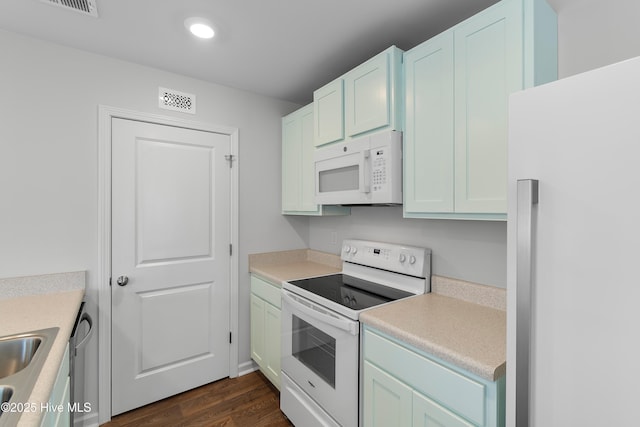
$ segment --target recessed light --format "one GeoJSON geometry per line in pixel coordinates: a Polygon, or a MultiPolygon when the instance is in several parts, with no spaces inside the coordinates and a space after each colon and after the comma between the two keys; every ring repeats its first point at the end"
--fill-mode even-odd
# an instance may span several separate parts
{"type": "Polygon", "coordinates": [[[194,36],[205,39],[209,39],[213,37],[215,33],[209,21],[203,18],[196,17],[187,18],[184,22],[185,26],[194,36]]]}

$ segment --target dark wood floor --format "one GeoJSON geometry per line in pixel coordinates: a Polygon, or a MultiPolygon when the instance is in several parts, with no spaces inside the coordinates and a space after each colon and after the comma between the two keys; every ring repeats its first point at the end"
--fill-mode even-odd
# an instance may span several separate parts
{"type": "Polygon", "coordinates": [[[114,417],[111,422],[105,424],[101,427],[166,426],[177,427],[218,426],[235,427],[256,426],[278,426],[287,427],[292,425],[279,409],[279,392],[260,372],[255,372],[236,378],[227,378],[148,405],[143,407],[114,417]]]}

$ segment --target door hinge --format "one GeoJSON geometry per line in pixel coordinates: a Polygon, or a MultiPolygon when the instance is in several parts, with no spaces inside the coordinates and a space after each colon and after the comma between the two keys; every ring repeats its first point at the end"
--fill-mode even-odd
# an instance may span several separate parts
{"type": "Polygon", "coordinates": [[[229,332],[229,343],[232,343],[232,332],[229,332]]]}
{"type": "Polygon", "coordinates": [[[232,168],[233,166],[233,162],[235,159],[235,155],[230,154],[226,154],[228,155],[225,155],[225,161],[226,159],[229,163],[229,167],[232,168]]]}
{"type": "Polygon", "coordinates": [[[233,248],[231,243],[229,246],[229,255],[232,256],[233,254],[233,248]]]}
{"type": "Polygon", "coordinates": [[[112,279],[110,276],[109,281],[109,285],[111,288],[112,284],[112,279]]]}

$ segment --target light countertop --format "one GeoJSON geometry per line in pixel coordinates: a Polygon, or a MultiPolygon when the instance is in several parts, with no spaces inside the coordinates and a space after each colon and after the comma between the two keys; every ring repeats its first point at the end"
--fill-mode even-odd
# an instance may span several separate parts
{"type": "MultiPolygon", "coordinates": [[[[365,311],[359,316],[362,322],[406,343],[493,382],[506,374],[506,299],[503,289],[433,275],[431,280],[432,293],[409,298],[365,311]]],[[[339,256],[306,249],[249,255],[249,271],[279,286],[284,281],[336,273],[341,271],[341,261],[339,256]]]]}
{"type": "MultiPolygon", "coordinates": [[[[79,308],[84,296],[85,272],[75,272],[49,275],[25,277],[10,279],[0,279],[0,313],[0,336],[26,332],[53,327],[60,328],[28,402],[23,403],[35,403],[39,408],[39,404],[48,402],[75,320],[79,308]]],[[[19,418],[18,427],[39,426],[43,415],[42,412],[26,412],[19,418]]]]}
{"type": "Polygon", "coordinates": [[[249,268],[250,272],[259,276],[278,286],[284,281],[337,273],[342,270],[342,262],[339,256],[322,252],[306,249],[283,251],[249,255],[249,268]]]}
{"type": "Polygon", "coordinates": [[[433,293],[429,293],[405,299],[365,311],[360,316],[360,321],[402,341],[490,381],[494,381],[505,375],[506,367],[506,312],[501,310],[433,293]]]}

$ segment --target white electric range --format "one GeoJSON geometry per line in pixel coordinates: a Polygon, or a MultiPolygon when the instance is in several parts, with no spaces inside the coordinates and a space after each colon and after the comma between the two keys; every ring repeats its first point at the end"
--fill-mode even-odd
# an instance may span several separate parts
{"type": "Polygon", "coordinates": [[[358,318],[362,311],[401,299],[430,292],[431,251],[426,248],[360,240],[344,240],[342,248],[343,269],[341,273],[285,282],[282,291],[282,364],[281,409],[295,425],[307,427],[320,426],[333,426],[354,427],[358,425],[359,338],[360,328],[358,318]]]}

